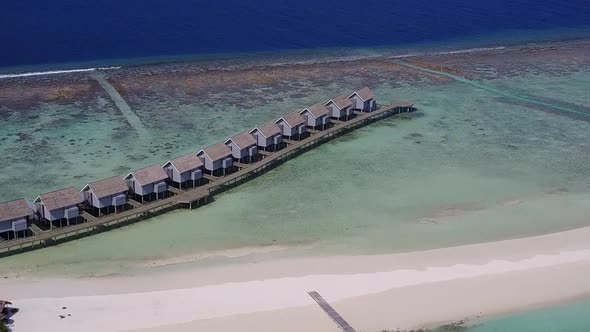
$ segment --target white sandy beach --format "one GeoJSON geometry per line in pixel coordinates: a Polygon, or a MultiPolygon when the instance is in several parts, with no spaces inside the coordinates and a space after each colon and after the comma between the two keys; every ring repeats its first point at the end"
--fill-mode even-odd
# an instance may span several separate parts
{"type": "Polygon", "coordinates": [[[410,328],[425,324],[446,322],[545,305],[590,295],[590,284],[587,279],[590,270],[590,227],[570,231],[528,238],[410,253],[385,255],[285,259],[235,264],[221,267],[201,268],[185,271],[161,271],[143,275],[100,278],[53,279],[9,278],[0,281],[1,296],[12,300],[21,311],[14,316],[14,331],[233,331],[237,330],[260,331],[338,331],[335,325],[305,292],[316,289],[356,330],[377,331],[383,329],[410,328]]]}

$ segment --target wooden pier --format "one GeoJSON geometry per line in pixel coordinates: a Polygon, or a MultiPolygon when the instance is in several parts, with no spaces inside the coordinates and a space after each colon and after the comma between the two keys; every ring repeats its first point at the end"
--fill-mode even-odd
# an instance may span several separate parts
{"type": "Polygon", "coordinates": [[[332,306],[328,304],[318,292],[314,291],[307,292],[312,298],[321,308],[338,326],[343,332],[356,332],[354,328],[350,326],[348,322],[339,314],[335,310],[332,306]]]}
{"type": "Polygon", "coordinates": [[[86,222],[49,231],[40,231],[29,237],[0,242],[0,256],[5,256],[62,242],[139,221],[172,209],[183,208],[192,209],[209,203],[212,195],[222,192],[255,177],[316,146],[355,129],[402,112],[410,112],[413,107],[413,101],[398,101],[369,113],[355,112],[357,116],[347,121],[340,121],[327,129],[315,133],[298,141],[286,140],[289,144],[284,148],[274,152],[266,151],[258,151],[263,159],[247,164],[240,164],[237,171],[220,177],[204,174],[209,183],[193,188],[184,190],[176,189],[169,190],[173,196],[151,202],[141,203],[129,199],[129,204],[134,208],[119,213],[96,217],[83,213],[86,222]]]}
{"type": "Polygon", "coordinates": [[[181,189],[170,186],[170,187],[167,189],[171,192],[176,195],[179,195],[184,193],[185,192],[181,189]]]}

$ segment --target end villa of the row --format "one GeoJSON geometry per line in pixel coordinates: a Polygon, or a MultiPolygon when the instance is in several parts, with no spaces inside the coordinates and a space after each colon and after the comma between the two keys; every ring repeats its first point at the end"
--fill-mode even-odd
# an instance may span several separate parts
{"type": "Polygon", "coordinates": [[[332,126],[334,121],[341,122],[355,118],[355,112],[374,112],[377,106],[373,92],[366,87],[348,95],[338,95],[324,103],[314,104],[302,110],[288,113],[271,122],[265,123],[231,137],[224,141],[168,161],[162,165],[154,165],[133,171],[122,177],[118,176],[89,183],[80,190],[72,187],[43,194],[39,196],[32,202],[22,199],[0,203],[0,241],[30,234],[33,222],[37,229],[51,229],[81,222],[88,218],[120,212],[147,202],[167,197],[177,190],[196,187],[218,177],[235,171],[247,164],[260,160],[265,151],[276,151],[285,147],[289,141],[302,139],[314,131],[324,130],[332,126]]]}

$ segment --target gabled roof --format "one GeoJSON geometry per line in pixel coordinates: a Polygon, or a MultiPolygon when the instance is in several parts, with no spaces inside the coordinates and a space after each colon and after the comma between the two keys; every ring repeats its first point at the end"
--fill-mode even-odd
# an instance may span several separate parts
{"type": "Polygon", "coordinates": [[[151,166],[134,171],[128,174],[124,179],[128,179],[132,177],[142,186],[153,183],[161,182],[169,178],[165,170],[160,166],[161,165],[156,164],[151,166]]]}
{"type": "Polygon", "coordinates": [[[250,131],[252,135],[255,131],[259,131],[264,137],[269,138],[273,136],[277,135],[281,133],[280,127],[275,123],[271,122],[269,122],[259,125],[250,131]]]}
{"type": "Polygon", "coordinates": [[[32,214],[32,212],[29,208],[27,201],[24,199],[18,199],[11,201],[0,203],[0,221],[3,221],[15,219],[22,218],[32,214]]]}
{"type": "Polygon", "coordinates": [[[324,105],[320,104],[316,104],[307,108],[300,112],[300,114],[302,114],[308,112],[316,119],[329,114],[329,111],[324,105]]]}
{"type": "Polygon", "coordinates": [[[300,112],[292,112],[290,113],[285,115],[275,121],[275,125],[283,121],[292,128],[296,127],[300,125],[304,125],[305,123],[305,119],[298,113],[300,112]]]}
{"type": "Polygon", "coordinates": [[[39,196],[35,199],[34,203],[40,202],[50,211],[74,205],[82,203],[84,199],[82,194],[74,186],[69,188],[63,189],[43,194],[39,196]]]}
{"type": "Polygon", "coordinates": [[[232,137],[225,142],[225,144],[229,144],[229,142],[232,142],[237,145],[237,146],[240,150],[245,149],[251,146],[256,145],[256,139],[248,132],[244,132],[239,134],[232,137]]]}
{"type": "Polygon", "coordinates": [[[352,106],[352,103],[348,96],[344,95],[338,95],[330,100],[323,105],[326,106],[331,103],[333,103],[337,108],[341,110],[346,108],[352,106]]]}
{"type": "Polygon", "coordinates": [[[212,160],[220,160],[230,156],[231,154],[231,150],[224,144],[226,143],[221,142],[203,149],[198,152],[197,155],[205,154],[212,160]]]}
{"type": "Polygon", "coordinates": [[[374,98],[375,97],[373,93],[368,87],[365,87],[351,94],[348,98],[350,98],[355,94],[364,102],[374,98]]]}
{"type": "Polygon", "coordinates": [[[195,153],[191,153],[186,155],[181,156],[169,161],[163,166],[166,167],[170,165],[174,167],[179,173],[184,173],[192,170],[197,169],[203,166],[203,163],[199,157],[195,153]]]}
{"type": "Polygon", "coordinates": [[[128,189],[127,185],[124,180],[124,179],[118,176],[100,180],[88,184],[81,190],[83,191],[92,190],[95,196],[99,198],[107,197],[115,194],[119,194],[127,191],[128,189]]]}

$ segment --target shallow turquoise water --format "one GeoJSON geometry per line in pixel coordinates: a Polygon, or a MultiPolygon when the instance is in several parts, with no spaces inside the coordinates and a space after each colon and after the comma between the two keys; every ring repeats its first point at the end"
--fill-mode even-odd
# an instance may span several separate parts
{"type": "Polygon", "coordinates": [[[541,309],[523,313],[509,315],[487,321],[479,325],[467,329],[466,332],[585,332],[590,331],[590,299],[578,302],[541,309]]]}
{"type": "MultiPolygon", "coordinates": [[[[457,82],[435,86],[420,86],[392,79],[392,84],[374,86],[378,99],[415,98],[420,111],[408,118],[394,118],[369,126],[317,148],[248,183],[217,197],[215,203],[193,211],[178,211],[113,231],[50,248],[0,260],[0,269],[7,271],[31,270],[39,273],[84,275],[132,271],[151,261],[187,255],[221,251],[233,248],[277,245],[306,247],[292,252],[304,254],[352,254],[409,251],[527,236],[590,225],[590,138],[590,123],[507,100],[491,92],[457,82]]],[[[175,108],[174,99],[156,104],[170,111],[161,114],[146,107],[143,117],[150,128],[163,137],[158,147],[138,145],[132,153],[145,158],[134,159],[119,151],[104,157],[93,155],[92,177],[112,174],[114,168],[139,166],[162,160],[162,141],[174,141],[172,151],[187,152],[279,114],[281,110],[327,98],[344,87],[335,85],[323,90],[316,88],[308,95],[272,100],[254,112],[245,111],[234,105],[222,106],[220,112],[209,112],[195,104],[175,108]],[[182,118],[184,114],[192,114],[192,130],[178,130],[178,121],[160,122],[157,116],[182,118]]],[[[580,72],[563,76],[537,74],[484,82],[498,88],[531,95],[550,95],[554,85],[567,86],[560,96],[573,103],[586,104],[585,92],[590,86],[590,72],[580,72]]],[[[52,185],[59,186],[70,180],[60,164],[49,160],[52,185]]],[[[99,129],[86,134],[102,137],[112,124],[111,113],[94,115],[105,118],[104,131],[99,129]]],[[[99,145],[90,145],[86,150],[74,144],[72,150],[65,148],[60,153],[84,154],[99,145]]],[[[130,140],[107,137],[104,144],[126,146],[130,140]]],[[[70,171],[90,172],[80,165],[65,164],[70,171]]],[[[22,175],[28,168],[12,168],[6,172],[22,175]]],[[[84,122],[62,127],[84,130],[84,122]]],[[[57,134],[38,132],[46,137],[57,134]]],[[[41,185],[29,179],[34,188],[41,185]]],[[[76,181],[84,184],[84,175],[76,181]]]]}

